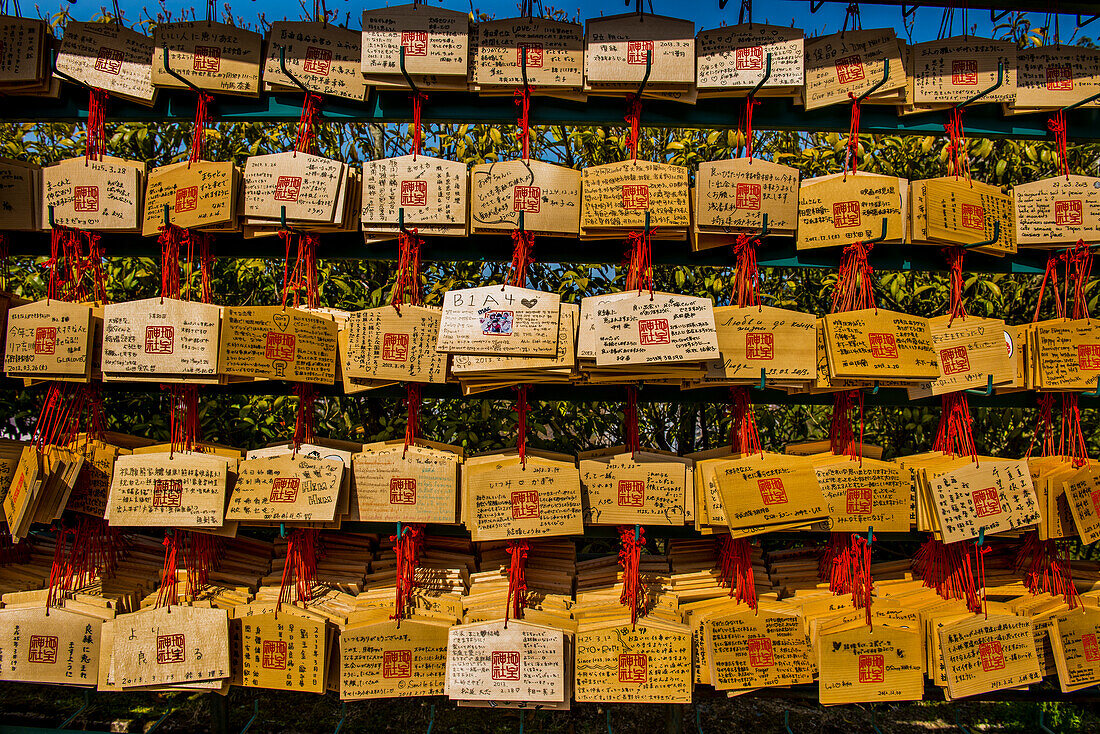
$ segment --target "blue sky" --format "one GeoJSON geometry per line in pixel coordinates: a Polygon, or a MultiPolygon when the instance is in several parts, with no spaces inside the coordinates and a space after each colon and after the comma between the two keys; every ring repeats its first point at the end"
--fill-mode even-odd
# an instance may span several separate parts
{"type": "MultiPolygon", "coordinates": [[[[845,3],[828,2],[815,14],[809,14],[809,0],[756,0],[753,21],[801,27],[809,34],[839,32],[844,21],[845,3]]],[[[653,12],[695,20],[698,29],[736,23],[741,0],[730,0],[723,11],[718,9],[718,0],[698,0],[694,2],[667,0],[652,0],[653,12]]],[[[303,13],[299,0],[235,0],[229,4],[234,15],[253,23],[262,11],[267,20],[300,19],[303,13]]],[[[625,12],[624,0],[548,0],[543,5],[561,8],[570,15],[579,14],[581,19],[625,12]]],[[[515,0],[433,0],[431,4],[455,10],[475,10],[499,18],[518,15],[519,3],[515,0]]],[[[73,4],[63,0],[31,6],[28,0],[23,0],[24,14],[52,14],[67,6],[73,18],[85,20],[99,15],[104,0],[78,0],[73,4]]],[[[895,27],[899,36],[905,37],[900,7],[865,4],[860,8],[864,28],[895,27]]],[[[943,11],[939,8],[917,8],[912,38],[915,42],[937,37],[943,11]]],[[[402,4],[401,0],[388,3],[383,0],[327,0],[330,10],[339,10],[341,19],[351,12],[351,27],[358,28],[358,14],[362,9],[387,4],[402,4]]],[[[157,6],[151,3],[120,0],[119,4],[128,22],[134,23],[146,8],[155,15],[157,6]]],[[[967,14],[968,26],[976,26],[979,34],[988,35],[991,27],[989,12],[974,10],[967,14]]],[[[1075,17],[1063,14],[1060,25],[1062,40],[1068,40],[1075,26],[1075,17]]],[[[164,7],[175,14],[192,4],[164,0],[164,7]]],[[[962,33],[962,10],[955,11],[954,34],[962,33]]],[[[1047,22],[1045,14],[1034,13],[1029,16],[1033,25],[1040,26],[1047,22]]],[[[195,3],[200,18],[205,15],[204,4],[195,3]]],[[[313,0],[308,0],[307,6],[312,9],[313,0]]]]}

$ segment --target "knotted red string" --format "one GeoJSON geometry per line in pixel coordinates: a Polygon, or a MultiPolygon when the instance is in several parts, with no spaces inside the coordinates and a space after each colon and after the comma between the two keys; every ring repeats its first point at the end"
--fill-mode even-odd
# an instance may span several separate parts
{"type": "Polygon", "coordinates": [[[652,299],[653,292],[652,235],[654,228],[650,228],[641,232],[634,231],[628,232],[628,239],[629,257],[626,280],[626,290],[636,290],[640,293],[644,290],[649,290],[652,299]]]}
{"type": "Polygon", "coordinates": [[[627,113],[623,120],[628,123],[627,142],[627,148],[632,160],[637,160],[639,143],[641,113],[642,111],[642,100],[640,95],[632,94],[627,97],[627,113]]]}
{"type": "MultiPolygon", "coordinates": [[[[1072,286],[1072,291],[1066,293],[1066,307],[1074,320],[1089,319],[1089,314],[1086,290],[1090,277],[1093,257],[1089,247],[1079,241],[1074,249],[1064,255],[1066,262],[1066,278],[1067,290],[1072,286]]],[[[1088,462],[1087,445],[1083,434],[1079,404],[1079,395],[1075,393],[1062,393],[1062,428],[1060,440],[1060,455],[1070,457],[1075,468],[1084,467],[1088,462]]]]}
{"type": "MultiPolygon", "coordinates": [[[[620,550],[618,558],[619,565],[622,570],[623,582],[623,588],[620,598],[620,603],[630,607],[632,627],[636,625],[639,614],[639,591],[641,586],[640,569],[641,550],[645,546],[644,529],[639,525],[619,527],[620,537],[620,550]]],[[[642,609],[642,617],[646,610],[642,609]]]]}
{"type": "Polygon", "coordinates": [[[523,161],[529,160],[530,156],[530,131],[529,122],[531,98],[531,88],[527,86],[520,89],[516,89],[514,93],[515,102],[519,110],[517,125],[517,139],[521,145],[523,161]]]}
{"type": "Polygon", "coordinates": [[[527,586],[525,576],[525,571],[529,548],[528,542],[524,540],[509,540],[506,550],[510,557],[508,576],[508,594],[506,602],[504,624],[505,628],[510,617],[517,619],[522,619],[526,601],[527,586]]]}
{"type": "Polygon", "coordinates": [[[1059,293],[1058,276],[1058,268],[1059,256],[1052,251],[1048,257],[1043,277],[1040,283],[1036,306],[1033,316],[1033,323],[1038,321],[1047,284],[1050,281],[1055,310],[1057,318],[1065,318],[1064,307],[1059,293]]]}
{"type": "Polygon", "coordinates": [[[1068,129],[1064,110],[1060,110],[1048,119],[1048,128],[1053,134],[1059,157],[1059,173],[1068,179],[1069,175],[1067,137],[1068,139],[1068,129]]]}
{"type": "Polygon", "coordinates": [[[819,561],[819,580],[828,581],[830,590],[834,595],[838,595],[851,593],[853,587],[852,572],[852,543],[847,533],[831,533],[819,561]]]}
{"type": "Polygon", "coordinates": [[[967,605],[973,613],[983,613],[988,619],[988,610],[985,586],[985,556],[992,548],[983,542],[982,544],[972,543],[972,550],[974,559],[975,575],[971,588],[973,603],[967,605]]]}
{"type": "Polygon", "coordinates": [[[756,252],[756,248],[760,243],[759,239],[751,234],[738,234],[733,249],[736,259],[736,268],[733,283],[733,295],[731,299],[731,304],[736,303],[738,307],[759,306],[759,290],[760,276],[756,252]]]}
{"type": "Polygon", "coordinates": [[[851,590],[853,607],[865,609],[867,625],[872,626],[873,579],[871,573],[871,543],[875,538],[853,533],[851,536],[852,582],[851,590]]]}
{"type": "Polygon", "coordinates": [[[186,586],[187,597],[193,601],[199,594],[204,586],[208,583],[209,573],[217,567],[221,550],[221,539],[216,536],[197,532],[189,532],[187,536],[188,542],[185,552],[186,586]]]}
{"type": "Polygon", "coordinates": [[[961,107],[955,106],[949,113],[948,122],[944,125],[944,129],[948,136],[948,158],[950,162],[951,174],[956,178],[965,177],[969,185],[971,179],[962,118],[963,114],[961,107]]]}
{"type": "Polygon", "coordinates": [[[50,607],[60,606],[63,599],[63,582],[66,575],[65,549],[68,536],[72,534],[73,530],[55,524],[55,544],[53,558],[51,564],[46,602],[46,615],[48,616],[50,607]]]}
{"type": "Polygon", "coordinates": [[[284,241],[285,249],[283,294],[283,309],[287,307],[288,296],[294,308],[299,308],[304,294],[306,307],[311,309],[318,308],[317,258],[316,254],[319,238],[316,233],[300,234],[282,230],[279,234],[284,241]],[[296,243],[296,252],[293,269],[290,268],[292,241],[296,243]]]}
{"type": "Polygon", "coordinates": [[[178,534],[183,531],[166,530],[163,542],[165,552],[158,594],[155,607],[166,607],[170,610],[173,603],[178,603],[178,595],[177,556],[180,544],[178,534]]]}
{"type": "Polygon", "coordinates": [[[89,100],[85,151],[86,159],[96,161],[106,155],[106,142],[105,129],[106,109],[108,98],[108,93],[102,89],[92,88],[89,92],[89,100]]]}
{"type": "Polygon", "coordinates": [[[748,455],[762,452],[753,405],[749,397],[749,388],[741,386],[730,387],[730,445],[736,449],[740,455],[748,455]]]}
{"type": "Polygon", "coordinates": [[[517,418],[517,450],[521,465],[525,470],[526,464],[527,422],[527,417],[529,409],[528,400],[528,385],[522,385],[517,388],[517,402],[516,406],[517,418]]]}
{"type": "Polygon", "coordinates": [[[834,405],[830,423],[830,451],[837,455],[847,455],[853,460],[857,459],[862,463],[864,429],[864,395],[861,389],[837,392],[834,396],[834,405]],[[859,429],[858,438],[853,428],[853,420],[849,415],[854,409],[858,409],[859,421],[859,429]]]}
{"type": "Polygon", "coordinates": [[[314,438],[315,406],[318,396],[316,386],[310,383],[295,383],[293,387],[293,393],[298,398],[292,443],[295,453],[299,450],[303,444],[311,443],[314,438]]]}
{"type": "Polygon", "coordinates": [[[719,584],[730,588],[729,596],[739,603],[744,603],[754,610],[758,608],[758,602],[751,559],[752,548],[747,538],[732,539],[729,535],[722,535],[719,544],[719,584]]]}
{"type": "Polygon", "coordinates": [[[965,392],[943,394],[941,416],[933,449],[952,456],[969,456],[977,463],[976,447],[973,434],[973,422],[965,392]]]}
{"type": "Polygon", "coordinates": [[[1078,601],[1078,593],[1072,577],[1067,548],[1063,547],[1060,552],[1056,539],[1039,540],[1038,531],[1030,531],[1024,535],[1024,540],[1016,555],[1015,566],[1017,573],[1026,568],[1024,575],[1024,585],[1033,594],[1047,593],[1063,597],[1071,609],[1076,608],[1078,601]]]}
{"type": "Polygon", "coordinates": [[[509,285],[520,288],[526,288],[529,270],[534,261],[533,253],[534,243],[534,233],[526,230],[514,229],[512,233],[513,247],[513,257],[509,269],[507,281],[509,285]]]}
{"type": "Polygon", "coordinates": [[[966,250],[960,247],[943,248],[944,257],[948,261],[950,286],[949,307],[948,313],[950,317],[949,326],[956,317],[965,319],[967,315],[963,298],[964,283],[962,267],[966,250]]]}
{"type": "Polygon", "coordinates": [[[637,388],[633,386],[627,386],[627,399],[624,414],[624,441],[626,450],[632,454],[632,458],[640,450],[640,444],[638,420],[638,411],[637,388]]]}
{"type": "Polygon", "coordinates": [[[413,160],[416,160],[421,151],[422,141],[422,111],[423,105],[427,100],[427,95],[421,92],[413,92],[410,96],[412,103],[412,130],[413,160]]]}
{"type": "Polygon", "coordinates": [[[754,108],[761,103],[751,95],[747,97],[744,114],[744,133],[746,153],[746,157],[751,161],[754,156],[754,146],[752,120],[754,108]]]}
{"type": "Polygon", "coordinates": [[[397,620],[399,626],[401,620],[408,616],[412,599],[412,593],[416,585],[415,572],[424,541],[424,524],[402,524],[398,523],[399,533],[389,537],[393,543],[397,561],[395,584],[395,611],[391,618],[397,620]]]}
{"type": "Polygon", "coordinates": [[[851,100],[850,127],[845,156],[844,169],[844,180],[850,170],[853,175],[857,173],[859,154],[858,156],[860,123],[860,100],[852,91],[847,94],[851,100]]]}
{"type": "Polygon", "coordinates": [[[167,386],[170,401],[170,455],[176,452],[193,451],[199,441],[200,430],[198,392],[197,385],[175,384],[167,386]]]}
{"type": "Polygon", "coordinates": [[[1041,456],[1053,456],[1057,454],[1058,447],[1056,445],[1054,428],[1053,413],[1054,393],[1040,393],[1037,398],[1039,410],[1033,434],[1025,458],[1030,458],[1037,441],[1040,446],[1041,456]]]}
{"type": "Polygon", "coordinates": [[[316,126],[320,111],[322,99],[319,95],[307,93],[304,98],[302,110],[297,127],[295,151],[310,154],[317,154],[316,126]]]}
{"type": "Polygon", "coordinates": [[[181,299],[180,273],[180,246],[187,237],[187,231],[173,224],[162,226],[158,239],[161,249],[161,298],[181,299]]]}
{"type": "Polygon", "coordinates": [[[211,108],[214,100],[213,95],[204,91],[198,91],[196,109],[190,148],[189,163],[194,163],[203,160],[203,155],[206,129],[212,120],[211,108]]]}
{"type": "Polygon", "coordinates": [[[872,283],[873,269],[868,262],[874,244],[856,243],[844,248],[836,285],[833,292],[832,305],[832,312],[837,313],[869,308],[877,308],[872,283]]]}
{"type": "Polygon", "coordinates": [[[288,534],[286,557],[281,579],[279,599],[276,608],[277,614],[284,602],[290,603],[291,592],[289,583],[292,579],[295,591],[295,602],[312,601],[312,589],[316,573],[318,554],[318,530],[309,528],[296,528],[288,534]]]}
{"type": "Polygon", "coordinates": [[[964,600],[969,610],[974,613],[981,613],[983,594],[979,593],[977,578],[981,579],[981,588],[984,589],[984,560],[980,560],[981,566],[977,575],[973,564],[978,564],[980,558],[990,547],[984,544],[979,550],[977,544],[967,541],[945,544],[930,536],[914,555],[913,571],[923,580],[925,586],[935,590],[940,597],[946,600],[955,599],[964,600]],[[975,552],[972,559],[968,546],[974,546],[975,552]]]}
{"type": "Polygon", "coordinates": [[[394,285],[391,291],[390,303],[399,314],[406,297],[411,305],[421,305],[421,247],[423,243],[415,228],[411,230],[403,230],[398,234],[399,258],[394,285]]]}
{"type": "Polygon", "coordinates": [[[407,393],[406,398],[407,419],[406,423],[404,441],[404,451],[407,452],[408,448],[414,444],[419,433],[419,415],[421,400],[421,385],[417,383],[407,383],[406,388],[407,393]]]}

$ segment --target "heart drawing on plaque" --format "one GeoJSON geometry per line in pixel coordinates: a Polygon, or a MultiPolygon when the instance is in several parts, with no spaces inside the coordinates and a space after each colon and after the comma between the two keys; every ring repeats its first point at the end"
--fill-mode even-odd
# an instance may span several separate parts
{"type": "Polygon", "coordinates": [[[289,315],[285,312],[276,312],[272,317],[275,324],[280,330],[285,332],[289,324],[289,315]]]}
{"type": "Polygon", "coordinates": [[[528,308],[533,308],[537,303],[537,299],[521,299],[520,303],[524,306],[528,308]]]}

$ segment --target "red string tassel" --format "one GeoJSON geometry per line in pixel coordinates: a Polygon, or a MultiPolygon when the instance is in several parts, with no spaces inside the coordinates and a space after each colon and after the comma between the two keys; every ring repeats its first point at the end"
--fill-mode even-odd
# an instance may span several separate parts
{"type": "Polygon", "coordinates": [[[392,618],[399,622],[408,616],[413,590],[416,586],[415,572],[424,541],[424,524],[399,525],[399,533],[389,538],[394,544],[397,563],[395,585],[395,610],[392,618]]]}
{"type": "Polygon", "coordinates": [[[516,229],[512,231],[513,249],[513,256],[509,271],[508,284],[520,288],[527,288],[528,272],[533,261],[534,233],[529,231],[516,229]]]}
{"type": "Polygon", "coordinates": [[[751,543],[745,538],[732,539],[729,535],[723,535],[720,541],[719,552],[720,584],[730,588],[729,596],[739,603],[744,603],[754,610],[758,608],[758,604],[751,558],[751,543]]]}
{"type": "Polygon", "coordinates": [[[94,88],[89,90],[89,102],[87,126],[85,155],[88,160],[96,161],[106,154],[105,122],[108,93],[102,89],[94,88]]]}
{"type": "Polygon", "coordinates": [[[299,450],[303,444],[311,443],[314,438],[315,406],[318,396],[316,386],[308,383],[296,383],[293,387],[293,391],[298,399],[295,422],[295,427],[292,441],[295,453],[299,450]]]}
{"type": "Polygon", "coordinates": [[[421,257],[422,240],[418,237],[416,228],[407,231],[403,230],[398,234],[399,258],[394,286],[391,291],[390,303],[399,314],[407,294],[410,305],[421,305],[420,283],[421,257]]]}
{"type": "Polygon", "coordinates": [[[404,450],[406,453],[408,448],[414,444],[419,433],[419,413],[421,401],[421,385],[416,383],[409,383],[406,385],[407,395],[406,399],[407,419],[404,440],[405,441],[404,450]]]}
{"type": "Polygon", "coordinates": [[[739,454],[746,455],[762,452],[753,405],[750,400],[748,387],[731,387],[730,445],[737,448],[739,454]]]}
{"type": "Polygon", "coordinates": [[[505,628],[509,619],[509,614],[516,619],[522,619],[526,601],[527,586],[525,576],[526,564],[530,545],[524,540],[509,540],[506,550],[510,557],[508,577],[509,584],[507,601],[505,611],[505,628]]]}
{"type": "Polygon", "coordinates": [[[642,108],[642,100],[640,95],[629,95],[627,99],[627,106],[628,112],[624,119],[628,123],[627,142],[627,147],[632,159],[636,161],[638,156],[638,152],[640,129],[640,123],[642,108]]]}
{"type": "Polygon", "coordinates": [[[530,86],[520,89],[516,89],[514,93],[516,105],[519,107],[519,114],[517,122],[517,138],[521,147],[523,160],[529,160],[530,156],[530,132],[529,121],[531,98],[530,86]]]}
{"type": "Polygon", "coordinates": [[[197,101],[196,112],[193,124],[193,129],[190,150],[189,163],[194,163],[203,160],[205,132],[212,119],[211,109],[214,99],[212,94],[204,91],[199,91],[197,101]]]}
{"type": "Polygon", "coordinates": [[[1064,110],[1058,110],[1048,121],[1048,129],[1053,133],[1059,157],[1059,173],[1068,179],[1070,174],[1068,163],[1068,151],[1067,147],[1068,129],[1064,110]]]}
{"type": "Polygon", "coordinates": [[[853,606],[865,609],[867,625],[872,625],[872,615],[873,581],[871,573],[871,544],[866,535],[851,534],[851,555],[853,567],[852,578],[852,598],[853,606]]]}
{"type": "Polygon", "coordinates": [[[527,422],[527,417],[529,409],[528,400],[528,385],[522,385],[517,390],[518,394],[516,407],[517,417],[517,450],[521,465],[525,470],[526,464],[527,422]]]}
{"type": "Polygon", "coordinates": [[[740,307],[759,306],[759,287],[760,277],[756,252],[756,248],[759,244],[759,239],[751,235],[745,234],[738,234],[733,250],[736,257],[736,268],[733,283],[733,294],[730,305],[735,304],[740,307]]]}
{"type": "Polygon", "coordinates": [[[623,590],[620,597],[620,603],[629,607],[631,611],[631,624],[635,627],[639,612],[639,593],[641,585],[640,570],[640,559],[642,549],[645,545],[644,528],[638,525],[628,526],[619,527],[620,537],[620,550],[618,560],[623,575],[623,590]]]}
{"type": "Polygon", "coordinates": [[[285,563],[281,579],[280,592],[276,612],[280,611],[283,603],[290,603],[291,595],[290,581],[292,580],[295,591],[295,602],[312,601],[312,589],[316,574],[318,554],[318,530],[297,528],[289,533],[285,563]]]}
{"type": "Polygon", "coordinates": [[[156,606],[170,609],[173,603],[178,603],[178,594],[177,557],[179,546],[179,533],[183,532],[170,530],[165,533],[163,542],[165,552],[156,606]]]}

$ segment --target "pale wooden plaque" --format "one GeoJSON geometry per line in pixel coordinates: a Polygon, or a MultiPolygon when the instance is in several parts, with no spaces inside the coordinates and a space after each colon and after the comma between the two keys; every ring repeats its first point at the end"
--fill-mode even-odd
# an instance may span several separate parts
{"type": "Polygon", "coordinates": [[[580,479],[575,465],[528,455],[525,468],[517,456],[498,455],[467,460],[462,469],[462,498],[464,523],[477,541],[560,535],[583,534],[580,479]]]}
{"type": "Polygon", "coordinates": [[[701,163],[695,178],[695,223],[698,227],[729,233],[744,231],[757,232],[761,231],[765,214],[769,231],[794,232],[798,226],[799,170],[790,167],[758,159],[738,158],[701,163]]]}
{"type": "Polygon", "coordinates": [[[1013,196],[1017,244],[1042,247],[1074,244],[1079,240],[1090,242],[1100,241],[1100,177],[1072,175],[1054,177],[1015,186],[1013,196]]]}
{"type": "Polygon", "coordinates": [[[237,174],[233,162],[198,161],[193,163],[181,162],[150,170],[145,193],[145,205],[142,221],[142,236],[157,236],[165,224],[165,205],[167,209],[168,222],[182,228],[196,228],[232,224],[236,210],[237,174]]]}
{"type": "Polygon", "coordinates": [[[335,380],[336,344],[337,327],[333,320],[298,309],[275,306],[244,306],[224,308],[219,351],[219,368],[227,375],[256,378],[283,379],[291,381],[333,384],[335,380]]]}
{"type": "Polygon", "coordinates": [[[50,207],[54,207],[53,221],[58,225],[87,230],[138,230],[141,219],[141,194],[144,172],[144,164],[112,158],[91,161],[82,156],[43,168],[42,174],[41,221],[48,228],[50,207]]]}
{"type": "Polygon", "coordinates": [[[445,685],[449,627],[444,623],[415,619],[399,621],[390,620],[345,628],[339,635],[340,659],[340,698],[344,700],[443,695],[445,685]]]}
{"type": "Polygon", "coordinates": [[[944,543],[976,539],[983,527],[986,535],[1029,527],[1041,521],[1039,506],[1028,465],[1023,461],[998,461],[982,460],[977,464],[971,464],[943,473],[930,481],[929,490],[944,543]]]}
{"type": "Polygon", "coordinates": [[[758,385],[762,375],[765,380],[780,381],[789,380],[804,381],[813,380],[816,368],[816,316],[768,306],[753,306],[745,307],[727,306],[714,308],[714,314],[720,358],[707,364],[707,377],[711,379],[749,380],[758,385]]]}
{"type": "Polygon", "coordinates": [[[266,612],[241,617],[237,623],[241,625],[240,647],[234,651],[236,660],[241,669],[241,686],[248,687],[324,694],[328,660],[326,656],[329,637],[324,620],[308,618],[302,613],[286,613],[266,612]]]}
{"type": "Polygon", "coordinates": [[[228,472],[236,469],[236,461],[231,466],[227,458],[192,452],[177,452],[173,454],[143,454],[120,456],[115,459],[107,506],[106,517],[112,526],[169,526],[216,529],[223,525],[227,490],[228,472]]]}
{"type": "Polygon", "coordinates": [[[829,507],[828,531],[833,532],[866,532],[869,526],[880,532],[908,532],[910,528],[910,509],[912,486],[908,474],[904,474],[898,464],[866,458],[858,459],[843,456],[815,461],[815,471],[818,483],[829,507]]]}
{"type": "Polygon", "coordinates": [[[450,699],[543,702],[565,702],[565,633],[561,630],[513,620],[505,626],[501,620],[453,627],[448,632],[445,692],[450,699]]]}
{"type": "Polygon", "coordinates": [[[887,80],[871,98],[904,88],[907,79],[900,48],[893,28],[886,29],[854,30],[810,39],[805,42],[805,72],[804,103],[807,111],[830,105],[850,102],[849,93],[859,96],[883,80],[884,63],[889,66],[887,80]]]}
{"type": "Polygon", "coordinates": [[[1016,100],[1016,42],[957,35],[951,38],[915,44],[913,48],[914,60],[914,103],[964,103],[979,93],[996,85],[999,79],[999,64],[1003,70],[1002,86],[983,96],[981,102],[1011,102],[1016,100]]]}
{"type": "Polygon", "coordinates": [[[217,376],[218,342],[221,308],[216,305],[170,299],[152,298],[104,306],[104,332],[101,368],[104,373],[179,378],[185,376],[217,376]]]}
{"type": "Polygon", "coordinates": [[[1090,544],[1100,539],[1100,469],[1090,463],[1064,479],[1065,491],[1076,529],[1082,543],[1090,544]]]}
{"type": "Polygon", "coordinates": [[[526,53],[526,82],[536,89],[557,88],[578,89],[583,86],[584,30],[581,25],[547,18],[531,17],[477,22],[477,45],[473,79],[481,87],[506,87],[510,90],[523,85],[522,59],[526,53]]]}
{"type": "Polygon", "coordinates": [[[647,53],[651,61],[648,83],[656,85],[693,85],[695,80],[695,27],[694,22],[646,13],[640,15],[630,13],[587,19],[585,31],[585,82],[592,86],[638,86],[646,72],[647,53]]]}
{"type": "Polygon", "coordinates": [[[360,520],[374,522],[437,523],[451,524],[457,521],[457,491],[458,467],[462,458],[460,453],[415,445],[405,448],[402,441],[390,445],[366,446],[363,452],[355,455],[353,461],[360,520]]]}
{"type": "Polygon", "coordinates": [[[470,176],[470,214],[471,228],[474,232],[511,231],[519,227],[521,213],[524,231],[567,236],[579,234],[579,224],[581,196],[581,172],[576,170],[535,160],[514,160],[473,165],[470,176]]]}
{"type": "MultiPolygon", "coordinates": [[[[1079,46],[1045,45],[1017,50],[1018,86],[1014,104],[1018,108],[1056,108],[1067,107],[1100,92],[1100,50],[1079,46]]],[[[1100,102],[1095,100],[1084,106],[1089,107],[1100,106],[1100,102]]]]}
{"type": "Polygon", "coordinates": [[[80,686],[95,686],[98,680],[100,647],[99,642],[102,619],[62,609],[44,609],[41,605],[30,608],[0,610],[0,654],[4,662],[0,669],[0,680],[80,686]]]}
{"type": "Polygon", "coordinates": [[[598,366],[628,365],[672,362],[713,360],[720,357],[712,301],[708,298],[642,291],[627,291],[622,297],[600,301],[594,325],[596,330],[595,359],[598,366]]]}
{"type": "Polygon", "coordinates": [[[57,70],[90,87],[99,88],[150,106],[155,98],[155,90],[151,82],[153,43],[151,38],[114,23],[104,22],[84,22],[71,20],[65,24],[64,33],[55,63],[57,70]]]}
{"type": "Polygon", "coordinates": [[[958,245],[970,245],[981,242],[997,241],[980,249],[996,253],[1014,253],[1017,249],[1012,198],[989,186],[971,186],[965,181],[937,179],[927,182],[925,189],[925,204],[927,215],[927,235],[930,240],[958,245]]]}
{"type": "Polygon", "coordinates": [[[91,305],[43,300],[10,309],[7,314],[7,331],[5,345],[4,371],[9,375],[30,376],[54,375],[72,377],[89,377],[91,368],[90,354],[93,331],[91,305]]]}
{"type": "Polygon", "coordinates": [[[347,357],[343,365],[344,374],[354,378],[429,383],[443,383],[446,379],[448,354],[435,351],[442,312],[439,308],[404,305],[398,310],[391,305],[350,313],[347,323],[347,357]]]}
{"type": "Polygon", "coordinates": [[[417,227],[422,234],[445,234],[449,228],[457,226],[465,232],[467,204],[467,169],[464,163],[429,157],[408,155],[394,158],[364,161],[361,220],[365,228],[396,232],[400,213],[403,212],[406,228],[417,227]]]}
{"type": "Polygon", "coordinates": [[[1012,344],[1004,321],[973,316],[955,318],[945,315],[928,319],[934,348],[937,352],[941,376],[937,380],[907,389],[910,399],[961,391],[965,389],[983,388],[991,384],[998,387],[1014,380],[1016,366],[1012,354],[1012,344]]]}
{"type": "Polygon", "coordinates": [[[807,458],[765,453],[730,459],[717,465],[715,471],[725,523],[731,530],[794,522],[805,523],[827,519],[829,508],[817,480],[812,461],[807,458]]]}
{"type": "Polygon", "coordinates": [[[281,71],[279,50],[283,48],[286,68],[296,79],[313,92],[353,100],[366,101],[368,87],[361,73],[362,53],[362,33],[327,23],[295,21],[277,21],[272,23],[267,38],[267,49],[263,72],[264,82],[269,86],[298,89],[292,80],[281,71]]]}
{"type": "Polygon", "coordinates": [[[284,152],[259,156],[250,156],[246,161],[244,171],[244,216],[280,219],[285,211],[286,219],[307,222],[333,222],[341,183],[345,177],[345,163],[306,153],[284,152]]]}
{"type": "Polygon", "coordinates": [[[560,312],[560,295],[531,289],[492,285],[446,292],[436,349],[439,352],[512,356],[551,357],[557,353],[560,312]]]}
{"type": "Polygon", "coordinates": [[[690,703],[693,688],[691,658],[691,633],[687,626],[654,620],[640,620],[636,626],[614,623],[579,628],[576,639],[575,679],[575,700],[579,702],[690,703]]]}
{"type": "Polygon", "coordinates": [[[1022,687],[1041,682],[1042,676],[1039,670],[1031,621],[1023,616],[989,614],[988,618],[976,615],[969,619],[942,627],[937,634],[945,664],[947,693],[952,698],[960,698],[977,694],[1022,687]]]}
{"type": "Polygon", "coordinates": [[[259,92],[261,54],[264,39],[262,35],[236,26],[218,22],[192,21],[156,24],[153,32],[154,46],[152,58],[152,83],[158,87],[188,89],[187,85],[172,76],[164,69],[164,49],[168,48],[168,62],[172,70],[200,89],[228,94],[256,96],[259,92]]]}
{"type": "Polygon", "coordinates": [[[1096,390],[1100,380],[1100,321],[1094,323],[1089,319],[1056,319],[1035,323],[1034,328],[1035,364],[1037,372],[1037,388],[1045,390],[1096,390]]]}
{"type": "Polygon", "coordinates": [[[745,607],[739,610],[709,616],[702,621],[703,639],[699,641],[704,649],[709,675],[709,682],[718,690],[745,690],[762,687],[798,685],[812,682],[814,671],[800,617],[792,611],[771,611],[763,608],[758,611],[745,607]]]}
{"type": "Polygon", "coordinates": [[[764,80],[770,54],[770,75],[761,88],[803,87],[804,35],[801,29],[781,26],[749,23],[722,27],[698,32],[696,39],[696,83],[699,91],[735,91],[746,92],[764,80]]]}
{"type": "Polygon", "coordinates": [[[825,318],[825,338],[828,357],[830,378],[874,380],[896,379],[926,381],[939,378],[940,370],[927,319],[883,309],[862,309],[848,312],[827,314],[825,318]]]}
{"type": "Polygon", "coordinates": [[[226,520],[277,522],[330,522],[335,520],[345,465],[340,459],[318,459],[299,453],[243,460],[239,465],[238,476],[226,510],[226,520]]]}
{"type": "Polygon", "coordinates": [[[641,525],[682,525],[684,521],[684,502],[689,466],[682,461],[667,460],[659,455],[640,452],[636,456],[628,453],[597,459],[580,460],[579,466],[582,488],[582,504],[585,522],[589,524],[641,525]]]}
{"type": "Polygon", "coordinates": [[[1100,684],[1100,609],[1079,607],[1074,610],[1060,614],[1055,618],[1053,627],[1049,632],[1062,693],[1068,693],[1100,684]]]}
{"type": "Polygon", "coordinates": [[[30,84],[38,82],[42,73],[43,61],[47,30],[45,21],[35,18],[25,18],[14,15],[2,15],[0,19],[0,82],[6,85],[24,83],[30,84]]]}
{"type": "Polygon", "coordinates": [[[886,222],[886,242],[900,242],[904,238],[906,221],[904,204],[907,182],[895,177],[860,172],[846,177],[837,174],[804,181],[799,190],[797,250],[845,246],[881,237],[886,222]]]}
{"type": "MultiPolygon", "coordinates": [[[[467,76],[470,28],[468,13],[414,4],[362,11],[362,39],[361,70],[363,74],[397,77],[396,81],[403,83],[400,70],[400,52],[404,49],[405,69],[412,76],[467,76]]],[[[416,79],[418,86],[428,81],[416,79]]]]}
{"type": "Polygon", "coordinates": [[[582,169],[582,192],[580,224],[582,231],[592,229],[643,229],[648,211],[651,227],[686,227],[689,223],[688,169],[680,166],[638,160],[606,164],[582,169]]]}
{"type": "Polygon", "coordinates": [[[873,629],[861,624],[854,628],[822,633],[817,642],[817,664],[819,672],[819,701],[823,704],[887,701],[921,700],[924,688],[924,674],[921,655],[922,635],[918,629],[898,627],[876,624],[873,629]]]}
{"type": "Polygon", "coordinates": [[[228,618],[226,610],[185,606],[146,608],[115,619],[115,634],[108,679],[123,688],[158,685],[170,685],[228,678],[230,674],[228,618]]]}
{"type": "MultiPolygon", "coordinates": [[[[12,231],[32,231],[40,228],[36,217],[41,208],[38,204],[40,185],[41,168],[37,165],[8,159],[0,159],[0,228],[12,231]]],[[[4,26],[0,24],[0,34],[4,26]]]]}

